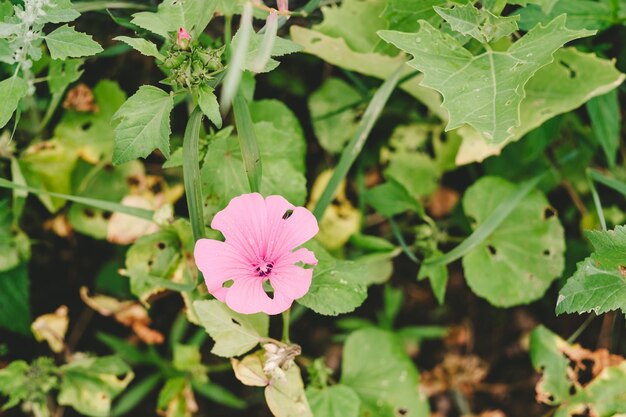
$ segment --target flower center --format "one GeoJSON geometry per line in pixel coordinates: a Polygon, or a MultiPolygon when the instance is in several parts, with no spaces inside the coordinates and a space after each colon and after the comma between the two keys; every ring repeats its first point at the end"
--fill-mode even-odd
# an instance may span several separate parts
{"type": "Polygon", "coordinates": [[[273,268],[274,267],[273,262],[269,262],[264,260],[260,262],[259,263],[255,269],[255,270],[260,277],[265,277],[270,274],[273,268]]]}

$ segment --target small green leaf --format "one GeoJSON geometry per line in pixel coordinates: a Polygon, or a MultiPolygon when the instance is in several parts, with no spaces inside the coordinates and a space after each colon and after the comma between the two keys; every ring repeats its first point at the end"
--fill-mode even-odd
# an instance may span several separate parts
{"type": "Polygon", "coordinates": [[[525,96],[524,86],[538,70],[553,61],[553,54],[567,42],[591,35],[595,32],[583,30],[570,30],[565,27],[566,16],[561,15],[545,26],[537,25],[505,51],[495,51],[490,48],[477,56],[463,47],[459,41],[435,28],[426,21],[421,21],[418,33],[406,33],[391,31],[380,31],[379,36],[415,57],[407,64],[425,73],[422,85],[438,90],[444,97],[444,107],[448,109],[450,118],[445,130],[451,130],[467,124],[475,128],[488,143],[495,144],[509,140],[512,136],[511,130],[520,125],[520,106],[525,96]]]}
{"type": "Polygon", "coordinates": [[[158,88],[150,86],[141,86],[138,91],[125,102],[112,118],[121,121],[116,128],[116,141],[113,156],[113,164],[120,164],[139,157],[146,158],[153,150],[158,149],[169,159],[170,151],[169,139],[170,133],[170,113],[174,105],[172,96],[158,88]]]}
{"type": "Polygon", "coordinates": [[[81,57],[94,55],[103,51],[102,47],[88,35],[77,31],[74,28],[67,25],[63,25],[45,36],[46,43],[50,52],[52,59],[64,59],[70,57],[81,57]]]}
{"type": "Polygon", "coordinates": [[[336,259],[325,250],[317,241],[313,240],[303,246],[313,251],[318,259],[318,263],[314,270],[312,283],[308,293],[296,301],[300,304],[313,310],[319,314],[328,315],[336,315],[351,312],[361,305],[367,296],[367,290],[364,279],[367,275],[366,264],[336,259]]]}
{"type": "Polygon", "coordinates": [[[626,226],[617,226],[613,231],[590,231],[586,233],[594,248],[593,254],[577,265],[577,271],[567,282],[560,292],[556,308],[557,314],[578,312],[584,313],[593,311],[596,315],[619,309],[626,314],[626,226]]]}
{"type": "Polygon", "coordinates": [[[191,374],[193,380],[199,383],[207,383],[208,381],[207,372],[208,374],[208,368],[202,364],[202,359],[199,346],[176,344],[173,350],[173,361],[172,363],[175,369],[182,372],[187,372],[191,374]]]}
{"type": "MultiPolygon", "coordinates": [[[[418,273],[418,280],[429,279],[434,294],[439,304],[443,304],[445,297],[446,287],[448,279],[448,272],[446,264],[433,264],[423,263],[418,273]]],[[[442,253],[438,251],[432,254],[432,257],[437,257],[442,255],[442,253]]]]}
{"type": "Polygon", "coordinates": [[[0,271],[0,327],[28,336],[31,334],[30,328],[31,316],[29,301],[29,283],[28,268],[26,264],[22,264],[12,269],[0,271]]]}
{"type": "Polygon", "coordinates": [[[95,417],[105,417],[109,416],[112,400],[126,388],[134,376],[133,372],[122,360],[115,356],[99,357],[91,357],[81,358],[61,367],[62,380],[58,398],[59,405],[69,405],[82,414],[95,417]]]}
{"type": "Polygon", "coordinates": [[[553,398],[549,403],[554,405],[558,404],[569,396],[571,382],[567,377],[568,361],[559,348],[567,343],[559,337],[540,324],[530,335],[530,356],[533,366],[536,371],[541,371],[543,375],[537,386],[538,392],[545,393],[544,397],[553,398]]]}
{"type": "Polygon", "coordinates": [[[394,334],[377,328],[366,328],[352,333],[347,339],[344,346],[342,367],[341,384],[350,387],[360,398],[362,402],[360,416],[395,417],[399,415],[409,417],[420,417],[429,415],[428,397],[418,389],[419,376],[412,362],[394,334]]]}
{"type": "Polygon", "coordinates": [[[399,184],[405,188],[413,199],[418,199],[428,195],[436,190],[438,183],[440,174],[436,162],[424,153],[411,151],[397,150],[390,154],[388,167],[383,171],[386,178],[395,180],[399,184]]]}
{"type": "Polygon", "coordinates": [[[308,387],[306,391],[306,395],[314,416],[335,417],[359,417],[359,413],[361,401],[358,395],[348,386],[339,384],[320,389],[312,387],[308,387]]]}
{"type": "Polygon", "coordinates": [[[157,46],[153,43],[144,39],[140,38],[134,38],[123,36],[118,36],[112,39],[117,40],[123,42],[127,44],[137,51],[144,55],[149,56],[156,58],[161,61],[165,61],[165,56],[159,52],[157,46]]]}
{"type": "Polygon", "coordinates": [[[228,357],[239,356],[245,354],[257,345],[263,337],[267,337],[269,328],[269,316],[265,314],[242,315],[231,310],[225,304],[217,300],[202,300],[193,302],[193,307],[200,320],[201,324],[215,342],[212,353],[219,356],[228,357]]]}
{"type": "Polygon", "coordinates": [[[424,210],[417,200],[415,200],[401,184],[393,180],[389,180],[366,191],[364,197],[365,201],[375,209],[379,213],[389,218],[407,211],[412,211],[421,215],[424,215],[424,210]]]}
{"type": "Polygon", "coordinates": [[[54,60],[54,59],[50,61],[48,77],[48,85],[52,94],[62,94],[70,84],[78,80],[84,71],[79,68],[83,65],[83,60],[76,59],[54,60]]]}
{"type": "Polygon", "coordinates": [[[17,108],[19,101],[27,94],[28,88],[28,83],[23,79],[14,75],[13,77],[7,79],[0,82],[0,128],[5,126],[8,122],[17,108]]]}
{"type": "Polygon", "coordinates": [[[131,23],[165,38],[168,38],[168,33],[175,32],[181,27],[185,28],[193,38],[199,37],[210,21],[217,7],[218,0],[164,0],[159,6],[157,12],[140,12],[134,14],[131,23]]]}
{"type": "Polygon", "coordinates": [[[14,218],[9,200],[0,199],[0,272],[11,270],[30,259],[30,241],[28,237],[18,226],[18,219],[14,218]]]}
{"type": "MultiPolygon", "coordinates": [[[[463,257],[463,266],[468,284],[474,292],[496,306],[507,307],[531,302],[541,297],[554,279],[558,278],[563,270],[565,245],[564,232],[556,213],[540,190],[536,190],[526,194],[490,235],[463,257]]],[[[499,209],[500,205],[518,191],[518,187],[500,178],[494,177],[483,177],[467,190],[463,199],[463,206],[465,213],[473,227],[477,229],[499,209]]]]}
{"type": "Polygon", "coordinates": [[[321,87],[309,96],[308,105],[315,134],[322,148],[331,153],[340,153],[358,127],[357,119],[359,114],[355,106],[362,101],[361,95],[347,83],[338,78],[328,78],[321,87]]]}
{"type": "Polygon", "coordinates": [[[201,84],[197,91],[198,97],[198,104],[204,115],[220,130],[222,126],[222,119],[219,110],[219,104],[216,97],[214,93],[214,89],[209,86],[205,84],[201,84]]]}
{"type": "Polygon", "coordinates": [[[608,93],[594,98],[587,102],[587,110],[591,119],[591,123],[596,140],[601,146],[605,154],[607,160],[610,167],[614,168],[620,141],[621,118],[620,107],[618,99],[617,88],[608,93]]]}
{"type": "Polygon", "coordinates": [[[519,16],[504,17],[496,16],[485,8],[477,9],[472,3],[461,5],[457,5],[452,8],[433,7],[434,9],[443,19],[449,23],[452,29],[464,35],[473,37],[480,42],[485,43],[494,42],[505,36],[509,35],[518,29],[517,24],[519,16]]]}

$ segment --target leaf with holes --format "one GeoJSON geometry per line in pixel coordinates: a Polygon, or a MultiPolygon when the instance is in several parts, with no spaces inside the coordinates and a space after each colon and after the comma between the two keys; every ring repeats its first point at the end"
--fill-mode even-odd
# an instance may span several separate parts
{"type": "Polygon", "coordinates": [[[214,348],[210,351],[216,355],[224,357],[231,357],[243,355],[256,346],[263,338],[268,336],[269,324],[269,316],[265,314],[259,314],[243,315],[230,310],[225,304],[217,300],[202,300],[193,302],[193,307],[200,320],[200,323],[215,342],[214,348]]]}
{"type": "MultiPolygon", "coordinates": [[[[563,229],[555,212],[541,191],[535,190],[527,195],[493,233],[463,258],[463,266],[468,284],[477,295],[485,298],[495,306],[506,307],[528,303],[541,297],[553,281],[559,277],[564,267],[564,257],[565,245],[563,229]]],[[[483,177],[467,190],[463,199],[463,208],[474,229],[487,219],[498,206],[516,191],[516,185],[497,177],[483,177]]]]}
{"type": "Polygon", "coordinates": [[[445,97],[442,106],[448,110],[450,116],[446,130],[451,130],[467,124],[475,128],[488,143],[496,144],[509,140],[513,135],[511,130],[520,125],[520,106],[525,96],[524,86],[538,70],[553,61],[553,54],[568,41],[591,35],[595,32],[583,30],[570,30],[565,27],[565,15],[556,18],[545,26],[536,26],[505,51],[495,51],[490,48],[477,56],[463,47],[459,41],[437,29],[426,21],[421,21],[418,33],[406,33],[394,31],[380,31],[379,36],[415,57],[408,64],[424,73],[422,85],[439,91],[445,97]]]}
{"type": "Polygon", "coordinates": [[[585,313],[593,311],[596,315],[619,309],[626,314],[626,226],[617,226],[613,231],[589,231],[585,233],[594,247],[594,251],[590,256],[577,265],[577,271],[567,282],[560,292],[556,308],[557,314],[578,312],[585,313]]]}
{"type": "Polygon", "coordinates": [[[400,415],[406,417],[420,417],[429,415],[428,399],[424,393],[419,390],[419,376],[417,370],[394,334],[377,328],[366,328],[352,333],[348,337],[344,346],[342,367],[341,384],[351,388],[362,400],[360,416],[395,417],[400,415]]]}
{"type": "Polygon", "coordinates": [[[319,242],[313,240],[304,245],[315,253],[318,263],[314,270],[312,284],[307,294],[296,301],[322,315],[336,315],[351,312],[363,303],[367,296],[366,279],[367,275],[366,264],[336,259],[323,248],[319,242]]]}

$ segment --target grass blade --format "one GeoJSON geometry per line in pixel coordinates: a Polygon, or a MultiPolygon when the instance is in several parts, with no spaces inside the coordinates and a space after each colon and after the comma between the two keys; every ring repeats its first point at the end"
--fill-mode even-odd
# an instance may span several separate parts
{"type": "Polygon", "coordinates": [[[499,225],[503,222],[527,194],[532,191],[545,175],[544,173],[524,183],[503,201],[483,223],[464,241],[449,252],[441,256],[425,260],[423,264],[433,267],[442,265],[446,265],[462,257],[470,252],[479,245],[496,230],[499,225]]]}
{"type": "Polygon", "coordinates": [[[138,406],[153,390],[161,380],[161,373],[154,373],[135,384],[130,388],[126,390],[116,403],[114,407],[111,411],[111,417],[118,417],[128,413],[138,406]]]}
{"type": "Polygon", "coordinates": [[[262,163],[252,120],[247,102],[240,90],[235,97],[233,104],[233,109],[235,120],[244,166],[250,187],[252,192],[260,192],[262,173],[262,163]]]}
{"type": "Polygon", "coordinates": [[[622,182],[612,178],[610,178],[593,169],[589,169],[589,174],[590,178],[597,182],[614,190],[620,193],[626,198],[626,184],[622,182]]]}
{"type": "Polygon", "coordinates": [[[596,188],[593,179],[592,180],[589,170],[587,175],[589,185],[597,215],[602,228],[605,232],[607,229],[606,222],[603,211],[601,202],[596,188]]]}
{"type": "Polygon", "coordinates": [[[404,68],[404,63],[381,85],[368,105],[355,133],[342,153],[338,164],[330,180],[322,194],[313,212],[316,218],[320,220],[335,194],[340,183],[346,176],[352,165],[362,150],[369,135],[375,123],[379,117],[386,103],[399,81],[404,68]]]}
{"type": "Polygon", "coordinates": [[[129,206],[109,201],[60,193],[52,192],[24,185],[14,183],[5,179],[0,178],[0,187],[16,190],[22,190],[39,195],[47,195],[69,201],[86,205],[107,211],[117,212],[152,221],[153,219],[154,212],[150,210],[129,206]]]}
{"type": "Polygon", "coordinates": [[[204,237],[205,227],[203,209],[203,201],[201,185],[201,179],[199,163],[199,135],[202,117],[202,110],[197,106],[192,113],[189,119],[185,130],[182,153],[183,157],[183,177],[185,190],[193,237],[195,241],[204,237]]]}

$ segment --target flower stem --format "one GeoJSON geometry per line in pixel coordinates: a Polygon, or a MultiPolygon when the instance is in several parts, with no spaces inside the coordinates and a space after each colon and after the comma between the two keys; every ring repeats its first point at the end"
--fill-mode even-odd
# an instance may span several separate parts
{"type": "Polygon", "coordinates": [[[289,335],[290,319],[290,309],[288,309],[282,313],[283,321],[283,330],[282,341],[286,343],[290,343],[289,335]]]}
{"type": "Polygon", "coordinates": [[[193,237],[195,241],[204,237],[205,227],[204,222],[203,203],[200,176],[198,144],[199,140],[199,133],[201,125],[202,113],[198,106],[192,112],[186,127],[183,142],[183,177],[186,196],[191,224],[193,237]]]}

